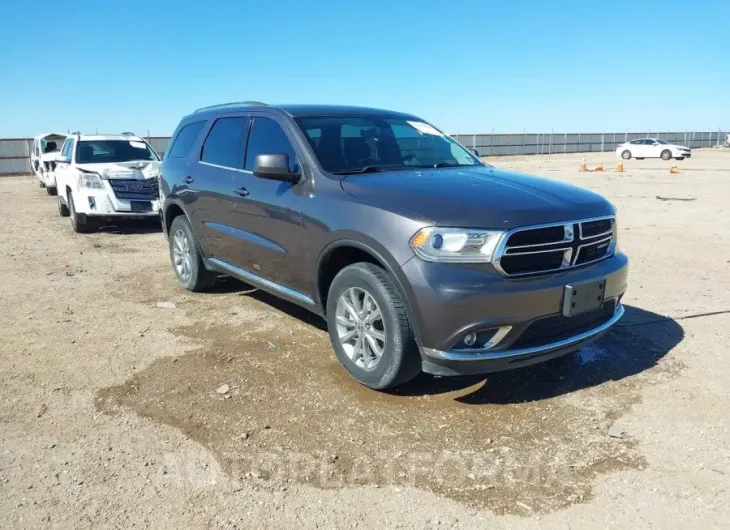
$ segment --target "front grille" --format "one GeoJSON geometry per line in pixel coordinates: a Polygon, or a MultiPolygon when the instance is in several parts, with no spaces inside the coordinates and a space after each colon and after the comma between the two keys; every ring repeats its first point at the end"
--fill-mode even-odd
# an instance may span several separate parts
{"type": "Polygon", "coordinates": [[[159,187],[157,179],[135,180],[137,179],[109,179],[108,181],[113,190],[116,197],[123,200],[145,200],[150,201],[159,199],[159,187]]]}
{"type": "Polygon", "coordinates": [[[598,220],[581,223],[580,228],[580,233],[582,238],[585,239],[606,234],[611,232],[613,227],[613,219],[601,219],[598,220]]]}
{"type": "Polygon", "coordinates": [[[614,300],[603,303],[602,307],[571,317],[567,317],[563,315],[556,315],[541,319],[531,323],[515,342],[510,347],[511,349],[524,348],[539,346],[566,339],[591,330],[609,321],[614,314],[616,305],[614,300]]]}
{"type": "Polygon", "coordinates": [[[565,250],[555,250],[557,251],[543,252],[531,254],[505,255],[501,260],[501,266],[504,271],[511,275],[534,273],[538,273],[542,271],[559,269],[562,266],[565,254],[565,250]]]}
{"type": "Polygon", "coordinates": [[[561,242],[566,239],[565,229],[563,225],[532,229],[520,231],[515,233],[510,236],[507,242],[508,247],[514,247],[535,245],[561,242]]]}
{"type": "Polygon", "coordinates": [[[509,232],[495,253],[494,263],[497,269],[506,276],[519,276],[546,273],[588,264],[605,258],[611,255],[615,247],[613,239],[615,219],[611,217],[585,220],[554,225],[537,226],[515,229],[509,232]]]}
{"type": "Polygon", "coordinates": [[[610,247],[610,238],[580,247],[574,263],[577,265],[588,263],[603,258],[610,247]]]}

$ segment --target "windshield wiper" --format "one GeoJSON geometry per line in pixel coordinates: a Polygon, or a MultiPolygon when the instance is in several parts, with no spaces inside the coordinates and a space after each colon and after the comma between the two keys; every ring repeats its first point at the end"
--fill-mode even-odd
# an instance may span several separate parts
{"type": "Polygon", "coordinates": [[[362,174],[367,173],[371,173],[393,171],[401,170],[405,169],[409,169],[409,167],[400,166],[390,167],[376,166],[372,165],[368,165],[358,169],[347,170],[337,171],[331,171],[330,174],[341,175],[362,174]]]}

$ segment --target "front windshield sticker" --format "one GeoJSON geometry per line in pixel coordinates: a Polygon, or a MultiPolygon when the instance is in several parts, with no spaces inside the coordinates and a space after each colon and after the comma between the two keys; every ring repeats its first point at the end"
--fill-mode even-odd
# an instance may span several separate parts
{"type": "Polygon", "coordinates": [[[134,141],[130,141],[129,144],[133,147],[140,149],[146,149],[146,145],[144,142],[134,141]]]}
{"type": "Polygon", "coordinates": [[[412,121],[407,121],[407,123],[421,133],[431,135],[442,136],[444,135],[432,126],[424,122],[412,121]]]}

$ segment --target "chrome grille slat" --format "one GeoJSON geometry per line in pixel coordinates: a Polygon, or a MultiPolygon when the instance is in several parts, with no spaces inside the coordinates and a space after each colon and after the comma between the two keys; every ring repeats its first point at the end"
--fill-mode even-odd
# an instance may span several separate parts
{"type": "Polygon", "coordinates": [[[615,242],[614,238],[615,216],[606,216],[544,225],[522,227],[507,231],[495,253],[494,265],[501,274],[510,277],[515,277],[544,274],[587,265],[610,257],[615,251],[615,242]],[[536,255],[563,252],[562,264],[556,268],[557,255],[553,260],[548,259],[538,260],[536,255]],[[556,227],[563,227],[563,241],[555,241],[556,227]],[[510,245],[510,241],[523,242],[527,240],[534,241],[532,245],[510,245]],[[591,251],[598,257],[581,261],[581,250],[586,257],[591,251]],[[540,241],[538,236],[542,230],[548,241],[540,241]],[[600,252],[601,245],[608,243],[603,253],[600,252]],[[520,237],[524,232],[529,235],[520,237]],[[525,258],[520,261],[520,255],[525,258]]]}

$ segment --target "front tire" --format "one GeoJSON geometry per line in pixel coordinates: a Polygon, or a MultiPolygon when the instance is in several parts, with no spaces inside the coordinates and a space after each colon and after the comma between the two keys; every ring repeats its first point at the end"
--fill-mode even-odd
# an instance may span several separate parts
{"type": "Polygon", "coordinates": [[[628,150],[626,150],[622,152],[622,155],[621,155],[624,160],[628,160],[631,159],[631,152],[628,150]]]}
{"type": "Polygon", "coordinates": [[[44,188],[46,187],[45,183],[41,180],[39,178],[39,186],[40,188],[44,188]]]}
{"type": "Polygon", "coordinates": [[[670,150],[663,150],[660,156],[663,160],[667,161],[672,159],[672,154],[670,150]]]}
{"type": "Polygon", "coordinates": [[[46,186],[46,190],[48,195],[51,196],[56,196],[57,194],[57,188],[54,186],[46,186]]]}
{"type": "Polygon", "coordinates": [[[179,284],[187,290],[195,292],[203,291],[212,285],[215,279],[215,274],[204,267],[203,258],[189,222],[183,214],[174,219],[170,228],[169,247],[170,258],[179,284]]]}
{"type": "Polygon", "coordinates": [[[69,212],[72,228],[76,233],[88,233],[94,231],[96,225],[87,215],[76,212],[73,197],[70,192],[68,195],[69,212]]]}
{"type": "Polygon", "coordinates": [[[61,197],[59,196],[57,201],[58,205],[58,211],[60,216],[63,217],[68,217],[70,214],[69,208],[63,203],[61,197]]]}
{"type": "Polygon", "coordinates": [[[338,360],[353,379],[372,389],[379,390],[390,388],[406,383],[421,372],[420,357],[403,299],[391,276],[379,266],[362,262],[344,268],[336,275],[330,287],[327,302],[327,321],[330,338],[338,360]]]}

